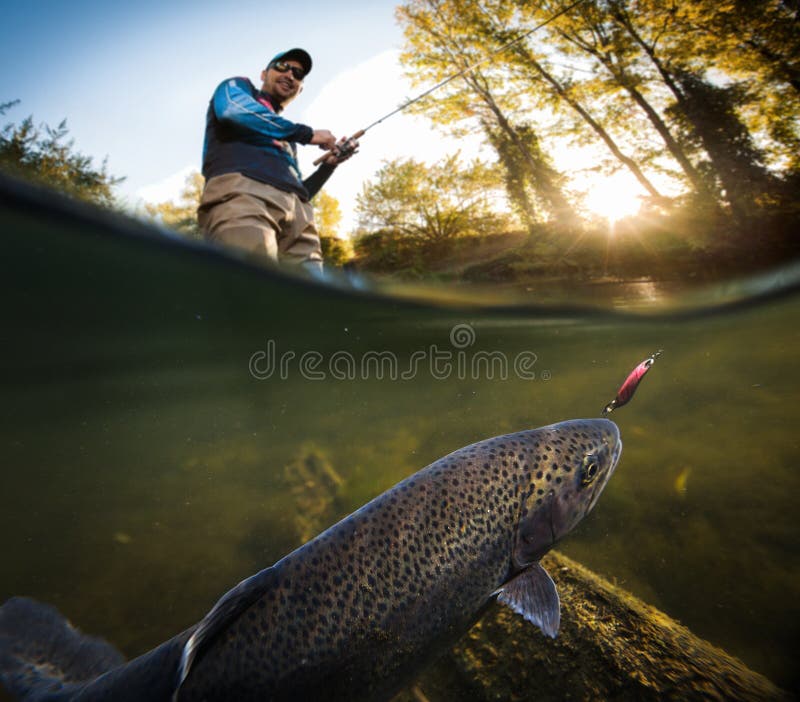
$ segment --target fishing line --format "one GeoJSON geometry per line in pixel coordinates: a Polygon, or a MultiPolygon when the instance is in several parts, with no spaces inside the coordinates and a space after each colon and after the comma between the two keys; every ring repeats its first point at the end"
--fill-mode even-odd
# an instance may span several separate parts
{"type": "Polygon", "coordinates": [[[576,0],[546,20],[495,50],[491,52],[482,59],[449,76],[414,98],[408,100],[398,107],[354,134],[347,140],[343,146],[333,149],[314,161],[315,166],[324,160],[332,150],[340,155],[346,155],[349,151],[353,151],[355,147],[347,147],[352,142],[360,138],[369,130],[391,117],[423,99],[432,93],[456,79],[479,67],[497,55],[530,36],[537,31],[543,28],[570,11],[586,0],[576,0]]]}

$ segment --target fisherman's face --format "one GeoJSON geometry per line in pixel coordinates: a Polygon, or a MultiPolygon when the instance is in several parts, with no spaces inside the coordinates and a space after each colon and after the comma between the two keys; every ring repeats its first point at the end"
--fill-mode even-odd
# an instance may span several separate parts
{"type": "Polygon", "coordinates": [[[294,77],[291,67],[298,69],[302,72],[303,66],[297,61],[290,59],[279,63],[290,66],[290,69],[283,72],[272,66],[261,72],[262,86],[261,90],[277,100],[283,106],[297,96],[302,89],[303,81],[294,77]]]}

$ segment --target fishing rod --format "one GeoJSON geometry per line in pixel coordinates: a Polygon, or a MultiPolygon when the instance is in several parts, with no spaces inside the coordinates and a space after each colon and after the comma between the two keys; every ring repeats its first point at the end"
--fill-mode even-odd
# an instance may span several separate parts
{"type": "Polygon", "coordinates": [[[544,21],[493,51],[480,60],[447,77],[419,95],[407,101],[387,114],[373,122],[366,127],[357,131],[341,145],[329,150],[312,163],[318,165],[333,152],[338,156],[345,156],[352,152],[356,149],[355,141],[363,137],[366,132],[398,113],[404,110],[454,80],[474,70],[496,56],[554,21],[586,0],[577,0],[544,21]]]}

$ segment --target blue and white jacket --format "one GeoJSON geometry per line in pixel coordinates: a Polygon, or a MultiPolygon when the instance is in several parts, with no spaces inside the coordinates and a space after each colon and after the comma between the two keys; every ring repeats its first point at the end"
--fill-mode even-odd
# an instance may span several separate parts
{"type": "Polygon", "coordinates": [[[215,89],[207,113],[202,172],[206,180],[227,173],[238,173],[288,192],[293,192],[306,201],[314,196],[335,168],[324,164],[304,182],[297,163],[296,144],[309,144],[314,132],[309,126],[289,121],[278,114],[267,95],[261,92],[246,78],[237,77],[225,80],[215,89]]]}

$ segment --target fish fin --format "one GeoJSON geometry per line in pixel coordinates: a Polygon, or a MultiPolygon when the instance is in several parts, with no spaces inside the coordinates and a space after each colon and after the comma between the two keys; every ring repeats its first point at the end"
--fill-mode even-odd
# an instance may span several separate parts
{"type": "Polygon", "coordinates": [[[551,489],[542,497],[543,503],[535,510],[521,519],[516,533],[512,559],[514,564],[528,564],[536,562],[548,551],[556,540],[553,526],[556,516],[554,512],[556,506],[555,493],[551,489]]]}
{"type": "Polygon", "coordinates": [[[498,590],[498,600],[506,605],[532,623],[539,627],[542,632],[551,638],[555,638],[558,632],[560,623],[560,603],[555,584],[544,568],[537,561],[513,578],[498,590]]]}
{"type": "Polygon", "coordinates": [[[49,693],[66,692],[69,687],[77,688],[125,662],[124,656],[111,645],[102,639],[85,635],[75,628],[53,607],[25,597],[13,597],[0,608],[0,681],[7,690],[21,699],[40,699],[49,693]]]}
{"type": "Polygon", "coordinates": [[[175,694],[177,699],[178,691],[188,675],[199,654],[229,625],[275,584],[276,570],[271,566],[242,581],[220,598],[214,606],[198,625],[184,647],[181,658],[179,682],[175,694]]]}

